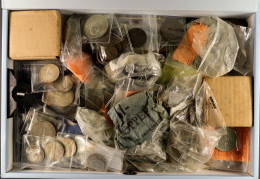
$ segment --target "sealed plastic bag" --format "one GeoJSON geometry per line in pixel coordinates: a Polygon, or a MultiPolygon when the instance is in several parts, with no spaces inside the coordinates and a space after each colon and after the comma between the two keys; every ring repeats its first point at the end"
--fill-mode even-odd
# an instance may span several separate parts
{"type": "Polygon", "coordinates": [[[196,171],[202,169],[205,163],[209,161],[211,157],[215,147],[217,146],[219,140],[226,132],[225,123],[223,118],[220,112],[216,102],[206,82],[204,82],[196,96],[195,103],[192,101],[186,105],[183,105],[172,117],[170,123],[170,132],[168,140],[167,148],[167,152],[170,156],[170,160],[177,164],[183,166],[187,170],[192,171],[196,171]]]}
{"type": "Polygon", "coordinates": [[[233,27],[224,21],[217,17],[210,17],[206,16],[198,19],[187,24],[187,32],[183,39],[174,53],[172,57],[173,60],[177,60],[187,65],[188,66],[192,66],[196,69],[204,74],[214,78],[221,76],[227,73],[233,69],[236,59],[237,53],[239,48],[237,38],[235,33],[233,27]]]}
{"type": "Polygon", "coordinates": [[[166,110],[161,106],[153,102],[153,91],[143,91],[145,92],[138,93],[122,100],[109,110],[108,114],[114,123],[116,129],[115,142],[118,148],[123,150],[124,149],[128,149],[141,144],[145,141],[151,138],[154,132],[164,119],[168,119],[168,114],[166,110]]]}

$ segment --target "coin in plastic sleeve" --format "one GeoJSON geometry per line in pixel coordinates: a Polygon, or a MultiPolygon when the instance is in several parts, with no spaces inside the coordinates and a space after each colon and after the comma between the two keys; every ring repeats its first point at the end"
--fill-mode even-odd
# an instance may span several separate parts
{"type": "Polygon", "coordinates": [[[47,142],[45,149],[45,153],[48,158],[53,161],[57,161],[61,159],[63,157],[64,153],[64,148],[60,142],[56,141],[52,141],[48,143],[47,142]]]}
{"type": "Polygon", "coordinates": [[[184,34],[184,23],[178,19],[167,19],[162,25],[160,29],[160,33],[162,34],[163,38],[164,38],[170,42],[175,42],[179,41],[183,38],[184,34]]]}
{"type": "Polygon", "coordinates": [[[62,79],[56,80],[58,81],[53,82],[53,86],[57,91],[62,92],[67,92],[71,90],[73,86],[73,81],[71,76],[69,75],[64,76],[62,79]]]}
{"type": "Polygon", "coordinates": [[[71,157],[75,154],[76,150],[76,146],[75,142],[71,139],[67,137],[61,137],[57,139],[64,145],[65,151],[64,157],[71,157]]]}
{"type": "Polygon", "coordinates": [[[106,166],[106,160],[103,155],[99,154],[90,154],[92,155],[88,156],[87,162],[89,167],[94,169],[98,171],[104,171],[106,166]]]}
{"type": "Polygon", "coordinates": [[[142,46],[146,43],[147,37],[146,33],[145,32],[145,31],[140,28],[133,28],[128,31],[130,39],[131,42],[133,47],[136,48],[138,48],[142,46]]]}
{"type": "Polygon", "coordinates": [[[26,156],[27,160],[31,163],[37,164],[41,163],[44,159],[44,152],[40,146],[30,145],[26,148],[26,156]]]}
{"type": "Polygon", "coordinates": [[[39,76],[40,81],[44,83],[49,83],[53,82],[58,79],[59,75],[60,75],[60,71],[58,67],[59,66],[57,66],[53,64],[49,64],[45,65],[40,69],[39,76]]]}
{"type": "Polygon", "coordinates": [[[227,134],[223,135],[220,139],[218,145],[217,144],[216,148],[221,151],[226,152],[233,150],[235,147],[236,149],[237,143],[237,134],[235,130],[231,128],[226,128],[227,130],[227,134]]]}
{"type": "Polygon", "coordinates": [[[66,92],[60,92],[57,91],[53,92],[47,92],[46,102],[48,105],[52,105],[60,107],[65,107],[70,105],[73,101],[74,97],[74,93],[72,91],[66,92]]]}
{"type": "Polygon", "coordinates": [[[102,37],[107,31],[109,27],[108,21],[107,21],[106,17],[105,17],[101,15],[94,15],[90,17],[86,20],[84,27],[84,32],[87,37],[92,39],[96,39],[102,37]]]}
{"type": "Polygon", "coordinates": [[[38,122],[33,125],[32,126],[30,133],[31,135],[36,136],[54,136],[56,135],[56,131],[54,127],[50,122],[46,121],[40,121],[38,122]]]}

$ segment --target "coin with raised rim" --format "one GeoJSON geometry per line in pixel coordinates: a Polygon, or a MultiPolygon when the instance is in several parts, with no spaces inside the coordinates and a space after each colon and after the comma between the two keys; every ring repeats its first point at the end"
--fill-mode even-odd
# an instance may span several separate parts
{"type": "Polygon", "coordinates": [[[51,64],[47,64],[45,65],[40,69],[39,76],[40,81],[44,83],[49,83],[53,82],[58,79],[59,75],[60,75],[60,71],[57,65],[51,64]]]}
{"type": "Polygon", "coordinates": [[[90,17],[86,20],[84,27],[84,32],[87,37],[93,39],[97,39],[103,36],[107,32],[109,27],[108,20],[102,15],[94,15],[90,17]]]}
{"type": "Polygon", "coordinates": [[[27,145],[26,152],[26,159],[31,163],[37,164],[41,163],[44,159],[44,152],[40,146],[33,145],[29,145],[28,147],[27,145]]]}
{"type": "Polygon", "coordinates": [[[76,150],[76,145],[74,141],[70,138],[66,137],[58,137],[58,140],[64,145],[65,151],[64,157],[68,158],[73,156],[75,154],[76,150]]]}
{"type": "Polygon", "coordinates": [[[104,171],[106,166],[106,160],[104,156],[100,154],[93,154],[89,155],[87,160],[88,166],[89,167],[96,170],[97,171],[104,171]]]}
{"type": "Polygon", "coordinates": [[[74,93],[72,91],[66,92],[60,92],[56,91],[55,93],[54,91],[54,104],[60,107],[65,107],[69,105],[73,102],[74,97],[74,93]]]}
{"type": "Polygon", "coordinates": [[[227,127],[229,128],[225,128],[227,129],[227,134],[223,135],[220,139],[218,145],[217,144],[216,148],[221,151],[226,152],[233,150],[235,147],[236,149],[237,143],[237,134],[235,130],[231,128],[227,127]]]}
{"type": "Polygon", "coordinates": [[[50,159],[52,161],[57,161],[61,159],[63,157],[64,153],[64,148],[60,142],[56,141],[52,141],[48,143],[47,143],[45,147],[45,153],[48,159],[50,159]]]}
{"type": "Polygon", "coordinates": [[[73,81],[71,76],[69,75],[67,75],[62,78],[54,82],[53,81],[53,85],[54,89],[55,89],[60,92],[67,92],[71,90],[73,86],[73,81]]]}
{"type": "Polygon", "coordinates": [[[138,48],[142,46],[146,43],[147,37],[146,33],[145,32],[145,31],[140,28],[133,28],[128,31],[128,32],[130,39],[130,40],[132,44],[133,48],[138,48]]]}
{"type": "Polygon", "coordinates": [[[168,40],[170,42],[176,42],[180,41],[183,37],[185,32],[184,31],[184,23],[179,19],[167,19],[162,25],[160,29],[160,32],[164,39],[168,40]]]}
{"type": "Polygon", "coordinates": [[[40,121],[32,125],[32,127],[30,131],[30,134],[34,136],[54,136],[56,135],[56,131],[54,127],[50,122],[46,121],[40,121]]]}

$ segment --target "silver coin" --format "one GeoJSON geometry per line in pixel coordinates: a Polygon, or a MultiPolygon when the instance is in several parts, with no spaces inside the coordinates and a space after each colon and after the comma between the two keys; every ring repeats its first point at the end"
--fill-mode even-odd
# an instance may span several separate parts
{"type": "Polygon", "coordinates": [[[106,17],[105,17],[101,15],[94,15],[90,17],[89,17],[85,23],[84,28],[84,32],[87,37],[92,39],[96,39],[101,37],[107,32],[109,25],[107,20],[106,17]]]}
{"type": "Polygon", "coordinates": [[[59,75],[60,75],[60,71],[58,67],[59,66],[57,66],[53,64],[49,64],[45,65],[40,69],[39,76],[40,81],[44,83],[49,83],[53,82],[58,79],[59,75]]]}
{"type": "Polygon", "coordinates": [[[221,151],[226,152],[233,150],[235,147],[236,149],[237,143],[237,134],[235,130],[231,128],[226,128],[227,130],[227,134],[223,135],[220,139],[218,145],[217,144],[216,148],[221,151]]]}
{"type": "Polygon", "coordinates": [[[45,153],[48,159],[50,159],[52,161],[57,161],[61,159],[63,157],[64,153],[64,148],[60,142],[56,141],[52,141],[48,143],[47,143],[45,147],[45,153]]]}
{"type": "Polygon", "coordinates": [[[60,107],[65,107],[69,105],[73,102],[74,97],[74,93],[72,91],[66,92],[60,92],[56,91],[54,96],[55,100],[55,104],[60,107]]]}
{"type": "Polygon", "coordinates": [[[73,86],[73,81],[71,76],[69,75],[64,76],[62,79],[56,80],[58,81],[53,82],[53,88],[60,92],[67,92],[71,90],[73,86]]]}
{"type": "Polygon", "coordinates": [[[64,145],[65,151],[64,157],[68,158],[73,156],[75,154],[76,150],[76,145],[74,141],[70,138],[66,137],[59,137],[58,140],[64,145]]]}
{"type": "Polygon", "coordinates": [[[89,167],[96,170],[97,171],[104,171],[106,166],[106,160],[103,155],[99,154],[93,154],[89,156],[87,160],[88,166],[89,167]]]}
{"type": "Polygon", "coordinates": [[[50,122],[46,121],[40,121],[38,122],[33,125],[32,126],[31,131],[30,129],[30,134],[34,136],[54,136],[56,135],[56,131],[54,127],[50,122]]]}
{"type": "Polygon", "coordinates": [[[26,159],[31,163],[37,164],[41,163],[44,159],[44,152],[40,146],[30,145],[28,147],[27,145],[26,152],[26,159]]]}

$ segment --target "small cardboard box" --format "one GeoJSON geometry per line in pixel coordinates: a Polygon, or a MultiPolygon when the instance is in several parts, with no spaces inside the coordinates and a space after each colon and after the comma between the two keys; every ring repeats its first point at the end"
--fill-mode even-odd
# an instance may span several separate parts
{"type": "Polygon", "coordinates": [[[252,78],[248,76],[223,76],[225,77],[213,78],[205,78],[206,81],[209,85],[216,100],[221,112],[223,116],[227,127],[252,127],[253,111],[253,103],[252,99],[253,95],[252,86],[252,78]]]}
{"type": "Polygon", "coordinates": [[[62,30],[61,19],[61,15],[59,11],[55,10],[44,10],[42,11],[16,11],[10,13],[10,26],[9,49],[9,55],[11,59],[18,60],[24,60],[47,59],[55,59],[60,56],[61,46],[61,34],[62,30]]]}

